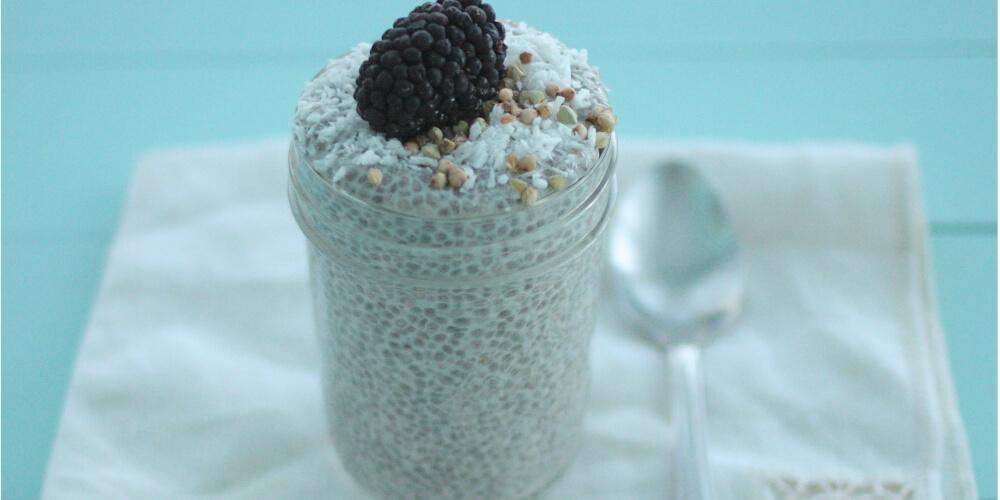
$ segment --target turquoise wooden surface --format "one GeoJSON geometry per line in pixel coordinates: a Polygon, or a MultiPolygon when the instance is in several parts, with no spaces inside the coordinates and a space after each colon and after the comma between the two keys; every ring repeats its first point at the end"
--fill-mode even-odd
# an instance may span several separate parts
{"type": "MultiPolygon", "coordinates": [[[[103,2],[3,2],[2,7],[2,138],[7,168],[2,170],[2,243],[7,255],[2,264],[3,381],[2,498],[32,498],[38,494],[73,359],[95,293],[133,163],[146,149],[287,135],[294,103],[305,82],[325,63],[359,41],[374,38],[415,3],[407,1],[359,2],[103,2]]],[[[809,139],[915,143],[920,149],[939,298],[960,403],[968,429],[981,496],[996,496],[997,206],[997,6],[995,2],[781,1],[762,2],[636,1],[611,4],[581,1],[494,2],[502,16],[526,20],[589,52],[601,69],[622,122],[620,134],[634,137],[727,138],[773,141],[809,139]]]]}
{"type": "MultiPolygon", "coordinates": [[[[909,43],[971,40],[990,41],[996,37],[996,3],[983,0],[961,2],[897,0],[893,1],[843,0],[838,2],[774,0],[768,2],[675,0],[670,2],[643,0],[615,3],[580,0],[552,0],[544,2],[515,0],[494,2],[500,17],[527,21],[554,33],[570,45],[594,50],[610,44],[625,49],[637,42],[642,49],[663,49],[663,45],[754,41],[779,42],[871,42],[904,41],[909,43]]],[[[71,2],[55,0],[4,3],[3,12],[4,54],[45,54],[55,52],[117,54],[136,51],[188,51],[195,54],[205,50],[326,48],[345,49],[357,41],[379,36],[394,19],[405,14],[420,1],[404,0],[357,2],[304,1],[291,4],[285,2],[195,1],[71,2]]]]}
{"type": "Polygon", "coordinates": [[[940,234],[933,238],[932,249],[937,284],[939,308],[947,337],[951,365],[957,395],[970,443],[980,496],[985,497],[997,497],[997,395],[998,391],[997,380],[997,235],[956,235],[940,234]]]}

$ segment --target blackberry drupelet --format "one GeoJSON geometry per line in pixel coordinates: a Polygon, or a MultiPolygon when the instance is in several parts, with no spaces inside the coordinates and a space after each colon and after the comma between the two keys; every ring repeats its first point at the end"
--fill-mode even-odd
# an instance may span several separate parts
{"type": "Polygon", "coordinates": [[[494,99],[505,71],[504,60],[506,53],[503,25],[496,20],[493,8],[480,0],[438,0],[417,6],[407,17],[399,18],[371,48],[369,59],[361,65],[354,95],[360,116],[374,129],[391,138],[408,139],[435,126],[445,127],[479,115],[484,101],[494,99]]]}

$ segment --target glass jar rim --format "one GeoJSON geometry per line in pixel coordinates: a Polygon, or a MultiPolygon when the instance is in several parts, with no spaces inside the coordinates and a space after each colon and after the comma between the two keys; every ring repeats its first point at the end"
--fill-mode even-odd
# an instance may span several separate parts
{"type": "MultiPolygon", "coordinates": [[[[522,279],[526,276],[538,276],[552,269],[551,262],[561,262],[567,260],[568,256],[578,255],[583,250],[597,243],[599,238],[608,226],[613,215],[617,197],[617,185],[612,173],[605,185],[607,190],[607,198],[599,220],[583,237],[545,260],[511,272],[486,276],[475,277],[475,279],[458,279],[448,276],[420,277],[390,273],[383,270],[368,270],[369,276],[398,285],[432,288],[468,289],[506,284],[522,279]]],[[[325,246],[310,239],[311,243],[321,252],[325,252],[325,246]]],[[[598,198],[591,198],[588,203],[596,203],[598,198]]]]}
{"type": "MultiPolygon", "coordinates": [[[[291,156],[295,155],[295,162],[300,162],[306,166],[305,170],[310,178],[306,181],[321,186],[325,196],[333,196],[344,200],[352,204],[357,204],[377,213],[383,213],[389,216],[417,222],[441,222],[454,223],[486,221],[503,215],[531,209],[543,210],[550,204],[573,194],[587,184],[588,180],[602,172],[608,175],[608,165],[616,155],[617,149],[616,134],[611,132],[607,146],[601,151],[595,162],[580,176],[553,196],[542,197],[531,207],[523,206],[507,211],[476,214],[462,214],[455,216],[446,216],[422,214],[418,215],[392,209],[382,205],[377,205],[356,196],[338,187],[317,172],[310,161],[300,154],[297,141],[292,139],[289,150],[289,165],[293,165],[291,156]]],[[[295,169],[291,169],[290,179],[296,190],[302,192],[295,169]]],[[[599,185],[605,185],[606,181],[599,185]]]]}
{"type": "MultiPolygon", "coordinates": [[[[506,282],[528,274],[542,273],[551,266],[551,262],[564,260],[590,246],[604,231],[612,215],[616,197],[615,175],[617,159],[617,144],[614,135],[595,164],[580,180],[586,182],[574,183],[577,194],[567,200],[573,200],[569,210],[556,213],[545,224],[508,237],[498,234],[498,238],[479,241],[470,245],[448,246],[425,246],[402,241],[384,241],[390,247],[415,252],[444,252],[438,256],[446,260],[458,252],[463,256],[487,247],[510,249],[511,242],[528,247],[536,247],[535,243],[548,239],[542,228],[562,226],[563,221],[573,221],[593,209],[601,210],[598,217],[587,224],[586,228],[559,250],[536,262],[523,262],[525,266],[503,271],[503,275],[479,276],[472,280],[456,280],[454,276],[411,276],[374,268],[367,271],[386,279],[418,286],[446,286],[464,288],[465,283],[471,286],[485,279],[492,283],[506,282]]],[[[337,255],[339,251],[328,238],[316,230],[314,218],[325,213],[332,207],[319,207],[296,178],[296,173],[306,169],[305,176],[319,176],[309,164],[296,164],[295,148],[290,148],[290,168],[289,193],[293,215],[307,238],[320,253],[327,255],[337,255]]],[[[489,225],[502,218],[537,217],[538,205],[523,208],[528,210],[513,210],[486,216],[442,218],[433,219],[405,214],[406,218],[394,211],[376,211],[376,206],[354,198],[339,196],[330,200],[342,205],[362,203],[359,207],[370,214],[396,218],[421,225],[437,223],[462,227],[489,225]]],[[[367,224],[350,224],[342,235],[349,238],[352,229],[367,232],[378,231],[378,227],[367,224]]],[[[560,210],[564,205],[553,203],[548,206],[549,210],[560,210]]],[[[323,196],[325,185],[311,195],[323,196]]]]}

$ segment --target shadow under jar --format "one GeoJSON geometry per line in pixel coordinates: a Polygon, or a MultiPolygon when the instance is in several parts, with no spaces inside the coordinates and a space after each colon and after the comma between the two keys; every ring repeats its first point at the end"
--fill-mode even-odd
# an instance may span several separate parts
{"type": "Polygon", "coordinates": [[[343,464],[360,486],[385,498],[529,498],[545,490],[564,472],[577,452],[589,383],[588,354],[595,325],[596,305],[604,252],[603,232],[611,214],[615,196],[616,141],[614,135],[595,163],[562,191],[549,194],[530,207],[522,206],[488,215],[424,217],[397,212],[354,197],[319,175],[292,144],[289,156],[289,198],[295,218],[308,239],[310,279],[318,341],[322,349],[322,379],[329,430],[343,464]]]}

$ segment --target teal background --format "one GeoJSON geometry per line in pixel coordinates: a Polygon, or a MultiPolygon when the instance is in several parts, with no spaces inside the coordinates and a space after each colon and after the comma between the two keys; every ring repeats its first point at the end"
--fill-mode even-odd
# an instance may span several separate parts
{"type": "MultiPolygon", "coordinates": [[[[2,4],[2,240],[2,380],[2,495],[6,500],[38,497],[75,354],[92,306],[134,161],[151,148],[288,136],[294,104],[304,85],[326,62],[362,40],[373,39],[416,4],[410,1],[337,2],[219,1],[94,1],[7,1],[2,4]]],[[[760,141],[843,140],[879,143],[912,142],[919,148],[939,300],[960,405],[967,428],[981,496],[997,496],[997,5],[995,1],[753,1],[637,0],[628,2],[495,0],[499,15],[526,21],[555,34],[571,46],[587,48],[611,90],[621,136],[681,139],[721,138],[760,141]]]]}

